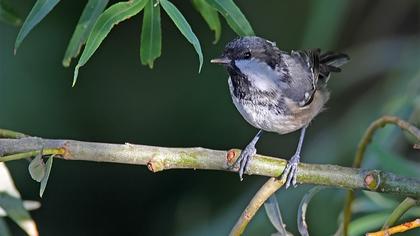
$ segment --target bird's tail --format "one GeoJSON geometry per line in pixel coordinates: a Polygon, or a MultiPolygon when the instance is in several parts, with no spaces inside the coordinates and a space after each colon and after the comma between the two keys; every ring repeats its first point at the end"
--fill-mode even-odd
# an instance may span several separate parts
{"type": "Polygon", "coordinates": [[[346,63],[350,60],[349,56],[343,53],[327,52],[325,53],[320,54],[319,59],[319,66],[320,64],[319,71],[320,79],[328,79],[329,76],[331,72],[341,72],[341,71],[340,67],[346,63]]]}

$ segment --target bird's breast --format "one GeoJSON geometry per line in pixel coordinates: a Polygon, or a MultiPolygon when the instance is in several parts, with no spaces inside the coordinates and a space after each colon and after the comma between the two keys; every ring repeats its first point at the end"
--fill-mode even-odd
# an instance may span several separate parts
{"type": "Polygon", "coordinates": [[[287,99],[283,98],[281,94],[273,93],[268,93],[258,92],[258,90],[249,89],[249,93],[245,99],[235,96],[234,88],[231,77],[228,80],[229,88],[234,105],[247,122],[256,128],[271,132],[275,132],[281,134],[289,133],[298,130],[307,124],[320,112],[328,97],[328,92],[317,91],[314,98],[314,102],[305,107],[301,107],[287,99]]]}

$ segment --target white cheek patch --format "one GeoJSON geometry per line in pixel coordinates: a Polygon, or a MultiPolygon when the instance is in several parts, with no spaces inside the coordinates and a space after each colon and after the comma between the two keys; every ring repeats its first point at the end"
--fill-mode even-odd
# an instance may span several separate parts
{"type": "Polygon", "coordinates": [[[267,65],[267,64],[255,59],[249,60],[239,60],[235,61],[236,66],[239,68],[242,73],[246,75],[251,83],[257,88],[264,91],[270,91],[276,89],[277,85],[274,81],[278,78],[277,72],[267,65]]]}

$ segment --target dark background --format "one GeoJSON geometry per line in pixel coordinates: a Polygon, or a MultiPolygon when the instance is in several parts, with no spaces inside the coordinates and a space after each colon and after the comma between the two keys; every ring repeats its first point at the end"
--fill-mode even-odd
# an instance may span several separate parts
{"type": "MultiPolygon", "coordinates": [[[[80,69],[78,81],[75,88],[71,88],[74,61],[71,68],[62,68],[61,61],[67,45],[86,1],[62,1],[28,36],[14,57],[13,53],[14,41],[20,29],[0,23],[0,127],[19,131],[41,137],[120,143],[125,142],[168,147],[189,147],[198,146],[221,150],[244,147],[257,131],[245,122],[232,104],[227,85],[227,73],[221,68],[209,63],[210,58],[220,55],[225,43],[236,36],[222,19],[222,38],[218,44],[212,45],[214,35],[188,1],[173,1],[190,23],[201,42],[205,60],[202,72],[197,74],[198,62],[195,52],[162,10],[163,51],[153,70],[141,65],[139,57],[140,34],[142,14],[122,23],[115,27],[88,63],[80,69]]],[[[330,80],[331,97],[326,110],[313,121],[307,133],[302,155],[304,162],[338,164],[350,167],[358,141],[370,122],[385,114],[397,115],[420,125],[420,2],[415,0],[397,1],[330,1],[326,0],[312,1],[266,1],[236,1],[258,35],[273,41],[283,50],[319,47],[326,50],[344,51],[351,56],[352,61],[330,80]]],[[[28,161],[15,161],[7,164],[24,199],[37,199],[42,202],[42,207],[32,213],[42,235],[226,235],[250,199],[267,178],[249,175],[241,182],[236,174],[216,171],[171,170],[153,174],[143,166],[56,160],[43,199],[38,198],[38,184],[32,181],[27,170],[28,161]]],[[[377,134],[364,163],[364,168],[379,168],[409,176],[419,176],[419,151],[412,150],[410,140],[397,129],[388,127],[377,134]]],[[[314,235],[331,235],[336,230],[345,192],[337,189],[329,189],[316,196],[309,207],[308,218],[310,232],[314,235]]],[[[298,140],[298,132],[286,135],[265,134],[257,146],[259,153],[287,158],[292,155],[298,140]]],[[[311,186],[300,186],[277,194],[285,222],[289,230],[296,233],[296,213],[299,201],[311,186]]],[[[391,206],[378,204],[378,195],[370,196],[360,193],[358,198],[369,202],[370,206],[380,205],[371,212],[363,208],[355,217],[361,219],[353,224],[353,230],[359,229],[364,221],[370,230],[377,229],[391,210],[391,206]]],[[[262,209],[247,228],[246,235],[270,235],[274,230],[262,209]]],[[[22,16],[26,16],[34,2],[16,1],[15,4],[22,16]]],[[[22,235],[21,230],[9,222],[15,235],[22,235]]],[[[403,235],[418,235],[420,231],[414,230],[403,235]]],[[[381,195],[399,201],[403,198],[381,195]]],[[[360,235],[362,231],[353,231],[353,235],[360,235]]],[[[412,214],[419,214],[420,210],[414,209],[412,214]]]]}

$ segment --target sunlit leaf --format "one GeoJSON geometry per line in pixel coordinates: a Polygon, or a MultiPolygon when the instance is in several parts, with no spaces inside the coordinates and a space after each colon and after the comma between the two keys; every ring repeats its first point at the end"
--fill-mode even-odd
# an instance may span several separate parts
{"type": "Polygon", "coordinates": [[[238,35],[243,36],[250,35],[254,35],[254,32],[250,24],[244,15],[235,3],[231,0],[206,0],[207,2],[208,3],[220,12],[226,20],[228,24],[238,35]]]}
{"type": "Polygon", "coordinates": [[[46,171],[46,167],[41,154],[39,154],[31,161],[28,167],[29,172],[33,180],[37,181],[38,182],[42,182],[40,181],[44,178],[46,171]]]}
{"type": "Polygon", "coordinates": [[[11,8],[6,1],[2,0],[0,0],[0,21],[16,26],[19,26],[22,22],[20,18],[13,8],[11,8]]]}
{"type": "Polygon", "coordinates": [[[20,195],[15,186],[8,170],[4,163],[0,163],[0,206],[6,214],[24,230],[28,235],[33,236],[37,236],[38,234],[37,229],[35,223],[31,218],[29,214],[26,210],[20,198],[20,195]]]}
{"type": "Polygon", "coordinates": [[[86,43],[88,36],[92,29],[94,24],[99,16],[104,10],[107,4],[108,4],[108,0],[89,0],[86,5],[78,22],[74,32],[66,50],[64,57],[62,62],[63,66],[67,67],[71,64],[71,59],[77,57],[80,51],[82,46],[86,43]]]}
{"type": "MultiPolygon", "coordinates": [[[[34,210],[39,209],[41,205],[40,202],[36,201],[24,200],[23,203],[24,208],[28,211],[30,211],[34,210]]],[[[0,206],[0,220],[2,216],[3,217],[7,216],[7,215],[6,211],[2,208],[0,206]]],[[[1,233],[0,235],[2,235],[1,233]]]]}
{"type": "Polygon", "coordinates": [[[38,232],[36,226],[34,222],[27,211],[24,207],[21,199],[11,196],[8,194],[4,192],[0,192],[0,207],[5,210],[5,213],[6,211],[8,217],[9,217],[25,231],[28,235],[33,236],[38,236],[38,232]]]}
{"type": "Polygon", "coordinates": [[[217,43],[220,38],[221,34],[221,25],[219,17],[217,10],[207,3],[206,0],[192,0],[193,4],[197,10],[198,11],[199,11],[201,15],[207,23],[211,30],[213,30],[215,34],[215,39],[212,43],[217,43]]]}
{"type": "Polygon", "coordinates": [[[144,7],[147,4],[148,0],[131,0],[124,2],[119,2],[111,6],[104,11],[99,17],[94,25],[92,30],[87,40],[86,45],[80,58],[74,70],[73,85],[74,86],[77,80],[78,72],[79,68],[85,64],[90,58],[94,53],[111,30],[115,25],[139,13],[144,7]]]}
{"type": "Polygon", "coordinates": [[[46,163],[46,172],[44,177],[41,182],[40,189],[40,197],[42,197],[45,190],[46,186],[47,185],[51,170],[53,162],[54,156],[50,156],[46,163]]]}
{"type": "Polygon", "coordinates": [[[161,29],[160,4],[154,5],[153,0],[150,0],[145,7],[143,20],[142,27],[141,37],[140,54],[141,61],[143,65],[148,64],[150,68],[153,68],[153,63],[156,58],[160,57],[161,53],[161,29]]]}
{"type": "Polygon", "coordinates": [[[302,236],[309,236],[308,230],[308,226],[306,222],[306,214],[307,208],[314,195],[320,191],[326,187],[321,186],[318,186],[313,188],[307,193],[306,193],[300,203],[298,211],[298,219],[297,217],[298,229],[299,231],[302,236]]]}
{"type": "Polygon", "coordinates": [[[275,194],[272,194],[267,200],[264,204],[264,207],[267,215],[270,221],[277,231],[279,236],[285,236],[290,235],[286,230],[285,225],[283,222],[279,206],[275,194]]]}
{"type": "Polygon", "coordinates": [[[60,0],[37,0],[26,19],[21,28],[15,42],[15,53],[24,39],[28,34],[46,15],[57,5],[60,0]]]}
{"type": "Polygon", "coordinates": [[[203,62],[203,56],[199,40],[198,39],[192,30],[189,24],[185,18],[177,8],[170,2],[166,0],[160,0],[160,4],[161,4],[163,8],[175,24],[180,31],[184,36],[194,47],[198,55],[199,59],[199,71],[200,73],[201,69],[203,62]]]}

